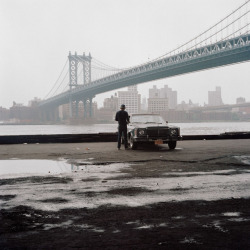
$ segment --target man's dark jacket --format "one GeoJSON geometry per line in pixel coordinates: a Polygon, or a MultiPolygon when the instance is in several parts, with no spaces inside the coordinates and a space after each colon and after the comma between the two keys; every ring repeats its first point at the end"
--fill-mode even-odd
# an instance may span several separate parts
{"type": "Polygon", "coordinates": [[[115,120],[118,121],[119,125],[123,126],[127,125],[127,124],[129,121],[129,117],[127,111],[123,110],[121,110],[117,112],[116,115],[115,120]]]}

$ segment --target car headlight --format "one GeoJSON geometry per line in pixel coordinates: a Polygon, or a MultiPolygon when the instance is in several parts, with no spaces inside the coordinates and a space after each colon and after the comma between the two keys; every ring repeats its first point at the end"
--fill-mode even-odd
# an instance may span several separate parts
{"type": "Polygon", "coordinates": [[[172,136],[176,136],[177,135],[177,131],[174,129],[172,129],[170,133],[171,133],[172,136]]]}
{"type": "Polygon", "coordinates": [[[143,129],[138,129],[138,135],[139,135],[141,136],[145,134],[145,130],[143,129]]]}

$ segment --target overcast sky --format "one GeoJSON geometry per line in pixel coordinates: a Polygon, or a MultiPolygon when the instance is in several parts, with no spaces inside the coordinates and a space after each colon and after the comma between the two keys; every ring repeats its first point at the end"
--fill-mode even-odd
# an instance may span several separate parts
{"type": "MultiPolygon", "coordinates": [[[[28,101],[36,97],[43,99],[48,93],[57,79],[67,59],[69,51],[76,52],[80,54],[90,52],[93,57],[109,65],[121,68],[133,66],[143,63],[160,56],[193,38],[216,23],[246,1],[244,0],[132,0],[0,0],[0,106],[8,108],[12,105],[13,101],[27,105],[28,101]]],[[[235,103],[237,97],[244,97],[250,102],[250,62],[240,64],[199,72],[138,85],[138,89],[142,96],[148,96],[148,89],[156,84],[160,87],[167,85],[178,92],[178,102],[191,100],[202,105],[208,102],[208,90],[215,90],[215,86],[221,86],[223,103],[235,103]]],[[[105,97],[109,97],[114,91],[99,95],[95,99],[100,107],[105,97]]]]}

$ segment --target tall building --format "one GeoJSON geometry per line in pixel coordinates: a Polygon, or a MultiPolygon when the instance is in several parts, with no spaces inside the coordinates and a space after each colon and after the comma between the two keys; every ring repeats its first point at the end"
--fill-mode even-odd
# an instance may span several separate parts
{"type": "Polygon", "coordinates": [[[23,104],[19,104],[15,102],[13,102],[13,106],[9,108],[10,114],[10,119],[16,123],[30,124],[39,122],[40,120],[40,111],[38,107],[37,106],[33,106],[27,107],[29,106],[24,106],[23,104]]]}
{"type": "Polygon", "coordinates": [[[115,120],[115,115],[118,109],[118,98],[116,92],[114,96],[113,95],[109,98],[105,98],[103,103],[103,107],[97,110],[97,114],[96,117],[98,121],[103,122],[114,122],[115,120]]]}
{"type": "Polygon", "coordinates": [[[10,114],[10,113],[9,109],[5,108],[4,108],[0,106],[0,121],[5,121],[9,120],[10,114]]]}
{"type": "Polygon", "coordinates": [[[165,84],[163,89],[162,90],[164,91],[162,91],[164,95],[164,98],[168,98],[168,103],[169,109],[176,109],[177,105],[177,91],[173,91],[172,88],[168,88],[167,84],[166,86],[165,84]]]}
{"type": "MultiPolygon", "coordinates": [[[[156,100],[152,101],[149,100],[152,99],[158,98],[166,100],[163,102],[165,103],[167,99],[167,109],[176,109],[177,105],[177,91],[173,91],[172,89],[167,86],[169,85],[164,85],[164,88],[158,89],[155,84],[152,89],[149,89],[149,96],[148,103],[154,103],[156,109],[156,100]]],[[[163,105],[162,104],[162,101],[159,101],[159,105],[163,105]]],[[[161,110],[161,107],[159,106],[158,109],[161,110]]],[[[150,106],[149,109],[150,111],[150,106]]],[[[149,104],[148,105],[149,107],[149,104]]],[[[165,107],[166,109],[166,106],[165,107]]]]}
{"type": "Polygon", "coordinates": [[[165,111],[169,109],[168,106],[168,98],[149,98],[148,101],[148,111],[151,113],[160,113],[161,111],[165,111]]]}
{"type": "Polygon", "coordinates": [[[141,96],[139,93],[138,95],[137,86],[135,85],[128,87],[128,91],[118,91],[118,106],[119,108],[121,104],[125,104],[126,105],[126,109],[129,114],[138,113],[140,112],[141,108],[141,96]]]}
{"type": "Polygon", "coordinates": [[[145,112],[143,113],[147,112],[148,109],[147,98],[145,97],[142,98],[141,108],[141,112],[145,112]]]}
{"type": "Polygon", "coordinates": [[[215,91],[208,91],[208,106],[218,106],[223,105],[221,94],[221,87],[216,87],[215,91]]]}
{"type": "Polygon", "coordinates": [[[109,98],[105,98],[103,103],[103,107],[108,110],[113,111],[117,111],[118,109],[118,96],[117,98],[116,93],[114,97],[113,95],[109,98]]]}

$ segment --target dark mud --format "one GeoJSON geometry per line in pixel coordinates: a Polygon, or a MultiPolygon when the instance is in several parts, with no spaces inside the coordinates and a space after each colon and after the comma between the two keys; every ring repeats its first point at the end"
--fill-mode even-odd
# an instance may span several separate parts
{"type": "Polygon", "coordinates": [[[0,179],[0,186],[3,185],[11,185],[31,183],[35,183],[50,184],[68,183],[74,180],[72,178],[64,177],[55,177],[51,176],[45,177],[37,176],[33,176],[31,177],[24,177],[9,179],[0,179]]]}
{"type": "Polygon", "coordinates": [[[217,201],[192,201],[161,203],[140,207],[112,206],[105,205],[95,209],[69,209],[61,210],[57,212],[37,210],[24,206],[18,206],[14,208],[1,210],[0,249],[7,249],[125,249],[250,249],[250,199],[229,199],[217,201]]]}
{"type": "Polygon", "coordinates": [[[58,160],[58,156],[64,156],[69,163],[76,164],[72,171],[61,175],[55,175],[48,173],[44,176],[33,176],[13,178],[8,179],[4,177],[0,179],[0,249],[185,249],[250,249],[250,170],[249,157],[250,140],[227,141],[208,141],[180,142],[177,150],[171,151],[166,148],[150,148],[135,150],[116,150],[116,143],[24,145],[0,145],[0,160],[15,158],[26,159],[45,159],[58,160]]]}

